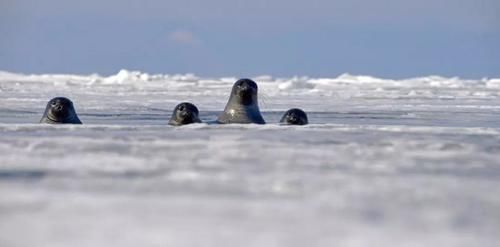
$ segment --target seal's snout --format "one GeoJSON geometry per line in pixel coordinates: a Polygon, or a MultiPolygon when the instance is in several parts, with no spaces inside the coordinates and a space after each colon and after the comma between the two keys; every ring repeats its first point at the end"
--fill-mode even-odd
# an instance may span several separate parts
{"type": "Polygon", "coordinates": [[[192,109],[188,106],[190,105],[182,104],[178,106],[177,111],[180,118],[185,118],[183,119],[190,118],[192,115],[192,109]]]}
{"type": "Polygon", "coordinates": [[[251,90],[251,88],[247,83],[243,83],[243,84],[239,86],[240,91],[247,91],[251,90]]]}
{"type": "Polygon", "coordinates": [[[52,101],[50,105],[51,105],[51,107],[52,111],[59,112],[63,110],[64,108],[64,104],[60,99],[56,99],[52,101]]]}
{"type": "Polygon", "coordinates": [[[238,88],[237,94],[240,96],[244,97],[245,96],[252,95],[253,91],[251,87],[245,86],[238,88]]]}
{"type": "Polygon", "coordinates": [[[236,96],[237,96],[240,103],[244,105],[249,105],[253,103],[254,101],[254,95],[257,95],[257,89],[256,85],[253,81],[251,82],[247,80],[242,80],[236,83],[234,92],[236,96]]]}
{"type": "Polygon", "coordinates": [[[180,115],[182,118],[186,118],[191,117],[192,113],[191,115],[191,112],[185,111],[180,111],[180,115]]]}
{"type": "Polygon", "coordinates": [[[249,79],[240,79],[235,83],[234,88],[235,90],[238,95],[246,94],[250,94],[258,92],[257,91],[257,84],[253,81],[249,79]]]}
{"type": "Polygon", "coordinates": [[[53,109],[57,111],[62,111],[64,107],[60,104],[57,104],[53,106],[53,109]]]}
{"type": "Polygon", "coordinates": [[[60,98],[57,98],[52,100],[51,105],[52,110],[57,111],[63,111],[65,107],[66,104],[69,104],[66,101],[60,98]]]}

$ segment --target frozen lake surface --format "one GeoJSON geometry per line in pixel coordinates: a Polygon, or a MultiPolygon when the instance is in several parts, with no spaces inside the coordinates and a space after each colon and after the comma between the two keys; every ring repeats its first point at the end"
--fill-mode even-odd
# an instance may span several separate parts
{"type": "Polygon", "coordinates": [[[0,71],[0,246],[237,246],[498,246],[500,223],[500,79],[467,80],[434,76],[401,80],[391,80],[345,74],[335,78],[288,78],[258,77],[260,106],[268,125],[221,125],[201,124],[179,127],[166,126],[174,106],[182,101],[192,101],[200,109],[202,121],[214,120],[225,105],[232,85],[237,78],[202,78],[192,75],[157,75],[123,70],[109,78],[97,75],[23,75],[0,71]],[[37,124],[49,99],[57,95],[72,99],[84,126],[54,126],[37,124]],[[310,126],[288,127],[276,124],[284,111],[298,106],[309,113],[310,126]]]}

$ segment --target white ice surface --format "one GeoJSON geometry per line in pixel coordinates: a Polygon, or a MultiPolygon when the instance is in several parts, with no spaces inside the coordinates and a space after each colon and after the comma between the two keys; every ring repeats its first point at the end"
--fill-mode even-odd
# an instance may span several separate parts
{"type": "Polygon", "coordinates": [[[166,126],[174,105],[182,101],[191,101],[199,107],[203,121],[214,120],[225,104],[231,87],[236,78],[202,78],[192,75],[157,75],[123,70],[109,78],[96,75],[25,75],[0,72],[0,246],[52,247],[65,246],[315,246],[500,246],[500,79],[467,80],[434,76],[401,80],[391,80],[345,74],[335,78],[288,78],[258,77],[260,105],[268,124],[263,126],[198,124],[181,127],[166,126]],[[84,126],[54,126],[37,124],[48,100],[56,96],[72,98],[84,126]],[[283,111],[297,106],[308,112],[311,124],[303,127],[285,127],[276,124],[283,111]]]}

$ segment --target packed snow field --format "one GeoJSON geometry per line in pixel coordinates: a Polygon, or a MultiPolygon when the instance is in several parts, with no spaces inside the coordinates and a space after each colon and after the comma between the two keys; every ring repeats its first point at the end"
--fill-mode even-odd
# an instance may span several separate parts
{"type": "Polygon", "coordinates": [[[175,105],[183,101],[193,102],[199,108],[202,120],[213,121],[224,107],[236,78],[202,78],[192,75],[156,75],[124,70],[113,76],[87,75],[28,75],[0,72],[0,246],[285,246],[499,246],[500,220],[500,79],[467,80],[434,76],[401,80],[391,80],[345,74],[335,78],[275,78],[268,76],[253,78],[258,84],[260,107],[268,125],[233,125],[197,124],[179,127],[168,126],[167,122],[175,105]],[[48,99],[57,96],[71,98],[84,125],[38,125],[48,99]],[[310,126],[281,126],[277,123],[283,112],[292,107],[302,108],[308,113],[310,126]]]}

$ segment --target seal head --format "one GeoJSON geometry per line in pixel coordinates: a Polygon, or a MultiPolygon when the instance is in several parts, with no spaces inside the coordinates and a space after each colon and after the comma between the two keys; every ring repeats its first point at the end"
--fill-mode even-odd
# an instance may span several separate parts
{"type": "Polygon", "coordinates": [[[170,120],[169,121],[169,125],[179,126],[194,123],[201,123],[201,121],[198,116],[199,112],[197,108],[194,104],[188,102],[184,102],[179,104],[175,107],[170,120]]]}
{"type": "Polygon", "coordinates": [[[43,116],[39,123],[58,124],[83,124],[78,117],[73,105],[72,101],[64,97],[57,97],[52,99],[48,102],[43,116]]]}
{"type": "Polygon", "coordinates": [[[252,80],[248,79],[240,79],[233,85],[230,97],[226,106],[223,113],[218,117],[217,122],[222,124],[235,123],[244,124],[249,123],[262,124],[266,124],[259,110],[257,92],[258,94],[258,87],[256,83],[252,80]]]}
{"type": "Polygon", "coordinates": [[[303,110],[297,108],[293,108],[293,109],[288,110],[283,116],[280,121],[280,123],[287,125],[304,125],[308,124],[308,120],[307,115],[303,110]]]}

